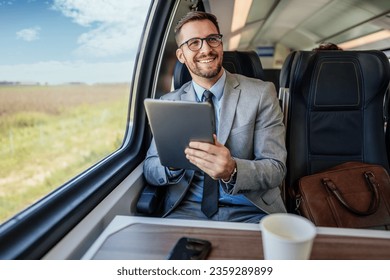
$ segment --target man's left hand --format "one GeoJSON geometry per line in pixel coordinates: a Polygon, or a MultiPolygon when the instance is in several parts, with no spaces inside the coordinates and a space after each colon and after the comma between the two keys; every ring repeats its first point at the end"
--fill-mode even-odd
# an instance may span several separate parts
{"type": "Polygon", "coordinates": [[[236,163],[231,156],[229,149],[219,142],[218,141],[215,133],[213,136],[214,140],[214,144],[203,142],[198,142],[194,141],[189,143],[189,147],[185,149],[185,153],[188,160],[207,174],[214,179],[222,179],[226,181],[229,180],[231,175],[236,167],[236,163]]]}

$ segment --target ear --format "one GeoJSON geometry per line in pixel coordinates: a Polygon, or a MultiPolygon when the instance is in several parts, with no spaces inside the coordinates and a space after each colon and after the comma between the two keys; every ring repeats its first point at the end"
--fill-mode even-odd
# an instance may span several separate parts
{"type": "Polygon", "coordinates": [[[176,51],[176,55],[178,60],[182,63],[184,64],[185,63],[185,59],[184,57],[183,50],[180,48],[179,47],[176,51]]]}

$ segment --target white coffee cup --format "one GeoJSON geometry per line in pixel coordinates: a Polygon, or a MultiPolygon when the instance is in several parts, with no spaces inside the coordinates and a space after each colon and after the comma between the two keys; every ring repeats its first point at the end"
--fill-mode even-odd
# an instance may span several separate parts
{"type": "Polygon", "coordinates": [[[277,213],[273,214],[269,214],[260,220],[260,227],[262,234],[262,239],[264,259],[269,260],[304,260],[309,259],[311,252],[313,241],[316,235],[316,227],[312,222],[305,218],[294,214],[284,213],[277,213]]]}

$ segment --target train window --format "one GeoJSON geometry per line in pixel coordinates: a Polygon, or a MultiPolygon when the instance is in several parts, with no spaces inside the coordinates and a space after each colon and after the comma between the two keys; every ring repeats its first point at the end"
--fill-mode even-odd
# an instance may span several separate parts
{"type": "Polygon", "coordinates": [[[0,32],[2,37],[0,47],[0,224],[9,218],[115,151],[120,147],[125,136],[128,119],[131,123],[131,107],[129,112],[129,98],[133,67],[141,34],[149,7],[150,1],[89,0],[83,1],[60,0],[46,1],[23,1],[9,0],[0,2],[0,32]]]}

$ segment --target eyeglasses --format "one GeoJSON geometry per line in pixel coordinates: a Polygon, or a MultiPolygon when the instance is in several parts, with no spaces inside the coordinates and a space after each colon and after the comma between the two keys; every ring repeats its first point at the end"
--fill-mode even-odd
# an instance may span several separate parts
{"type": "Polygon", "coordinates": [[[179,46],[180,49],[184,44],[187,44],[188,48],[192,51],[197,51],[201,49],[203,45],[203,41],[205,40],[210,47],[215,48],[221,45],[222,41],[222,34],[213,34],[203,38],[192,38],[186,41],[179,46]]]}

